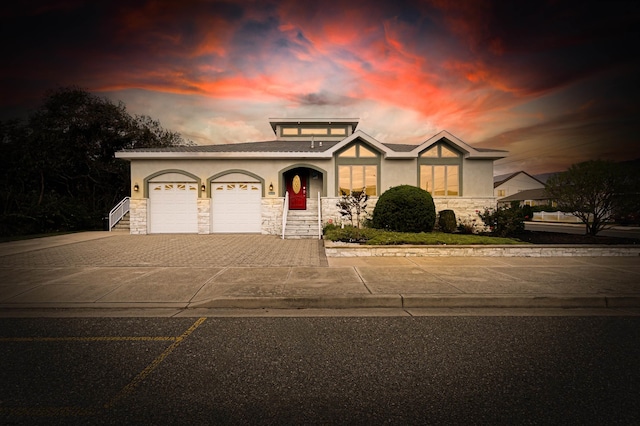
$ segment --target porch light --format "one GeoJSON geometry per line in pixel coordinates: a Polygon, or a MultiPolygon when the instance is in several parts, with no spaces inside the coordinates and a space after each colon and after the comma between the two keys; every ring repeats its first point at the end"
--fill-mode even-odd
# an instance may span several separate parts
{"type": "Polygon", "coordinates": [[[206,188],[205,184],[203,183],[201,186],[201,191],[204,192],[205,192],[206,188]]]}
{"type": "Polygon", "coordinates": [[[269,190],[271,193],[274,189],[273,185],[271,182],[269,186],[269,190]]]}
{"type": "Polygon", "coordinates": [[[139,185],[136,183],[135,183],[133,188],[135,192],[138,192],[139,190],[139,185]]]}

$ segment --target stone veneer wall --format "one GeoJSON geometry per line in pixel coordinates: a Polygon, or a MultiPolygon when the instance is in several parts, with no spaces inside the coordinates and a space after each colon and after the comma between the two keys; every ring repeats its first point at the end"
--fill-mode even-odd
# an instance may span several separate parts
{"type": "Polygon", "coordinates": [[[634,246],[618,246],[614,245],[600,246],[568,245],[564,246],[546,245],[542,246],[521,245],[505,246],[499,245],[477,246],[416,246],[412,245],[392,246],[371,246],[325,241],[325,252],[327,257],[439,257],[443,256],[460,257],[553,257],[608,256],[631,256],[636,257],[640,256],[640,247],[634,246]]]}
{"type": "Polygon", "coordinates": [[[262,234],[279,235],[282,233],[282,216],[284,197],[280,197],[278,198],[262,198],[262,234]]]}
{"type": "Polygon", "coordinates": [[[209,234],[211,231],[211,222],[210,218],[211,204],[211,199],[207,198],[200,198],[197,200],[198,228],[198,234],[209,234]]]}
{"type": "Polygon", "coordinates": [[[131,198],[130,201],[130,234],[134,234],[139,235],[148,233],[147,220],[147,209],[148,199],[135,199],[131,198]]]}

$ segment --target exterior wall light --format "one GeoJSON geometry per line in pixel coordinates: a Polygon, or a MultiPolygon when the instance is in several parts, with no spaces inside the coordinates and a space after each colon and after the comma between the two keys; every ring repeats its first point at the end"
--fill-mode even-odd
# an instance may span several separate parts
{"type": "Polygon", "coordinates": [[[139,190],[139,185],[136,183],[135,182],[133,189],[136,192],[140,191],[139,190]]]}
{"type": "Polygon", "coordinates": [[[274,189],[273,185],[271,182],[269,186],[269,190],[271,193],[274,189]]]}
{"type": "Polygon", "coordinates": [[[204,192],[206,191],[206,187],[204,183],[201,185],[201,191],[204,192]]]}

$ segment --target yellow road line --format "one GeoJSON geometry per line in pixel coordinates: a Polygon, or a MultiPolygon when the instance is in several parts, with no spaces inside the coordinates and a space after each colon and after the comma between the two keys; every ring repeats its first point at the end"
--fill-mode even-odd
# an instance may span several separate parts
{"type": "Polygon", "coordinates": [[[169,355],[191,334],[207,319],[203,317],[200,318],[193,324],[181,335],[176,338],[174,343],[173,343],[161,354],[155,359],[143,370],[127,385],[116,395],[108,402],[104,406],[105,409],[109,409],[122,399],[132,393],[139,384],[160,365],[161,362],[169,355]]]}
{"type": "Polygon", "coordinates": [[[0,337],[0,343],[11,342],[90,342],[109,341],[107,342],[116,341],[174,341],[178,338],[171,336],[97,336],[93,337],[12,337],[0,337]]]}

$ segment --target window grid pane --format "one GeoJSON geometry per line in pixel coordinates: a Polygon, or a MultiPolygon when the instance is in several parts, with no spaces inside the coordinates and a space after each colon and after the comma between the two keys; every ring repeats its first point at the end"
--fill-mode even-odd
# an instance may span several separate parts
{"type": "Polygon", "coordinates": [[[447,187],[447,195],[451,196],[455,196],[459,195],[459,179],[458,166],[446,166],[447,173],[446,175],[447,179],[446,183],[447,187]]]}
{"type": "Polygon", "coordinates": [[[367,195],[372,196],[377,195],[377,166],[365,166],[365,190],[367,195]]]}

